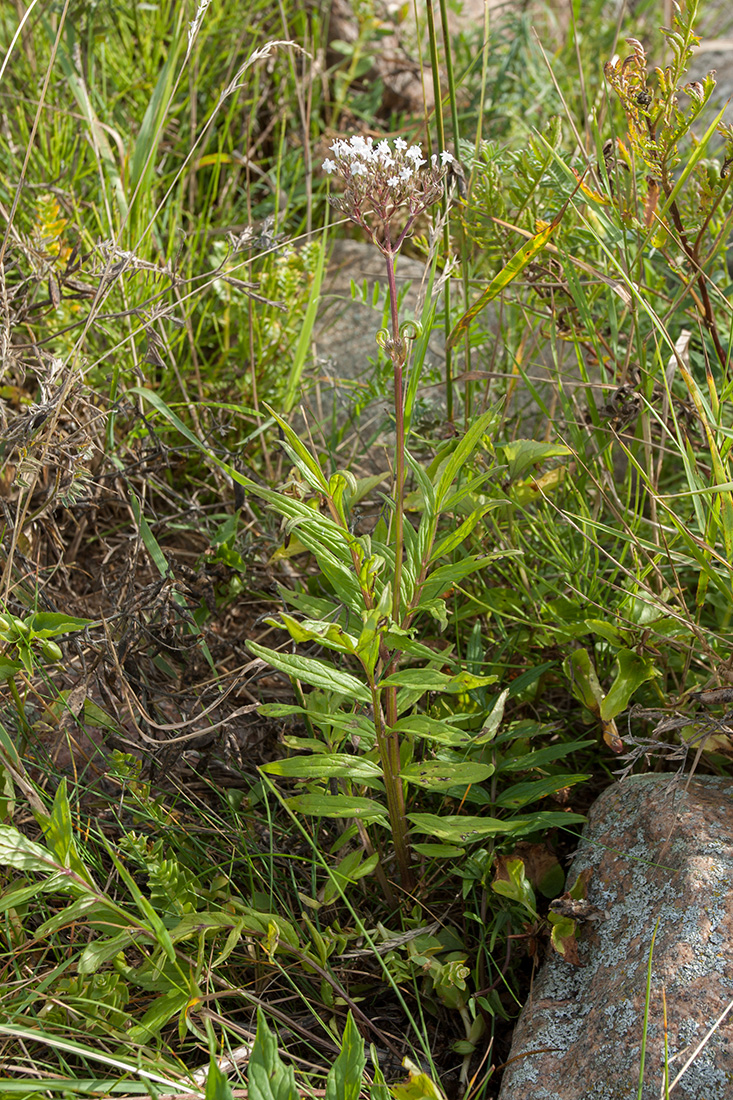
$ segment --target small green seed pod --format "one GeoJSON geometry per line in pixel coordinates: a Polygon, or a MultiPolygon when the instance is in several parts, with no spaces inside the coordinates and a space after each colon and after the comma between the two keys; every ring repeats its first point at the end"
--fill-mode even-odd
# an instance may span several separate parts
{"type": "Polygon", "coordinates": [[[55,642],[47,638],[42,644],[41,648],[44,658],[50,662],[57,662],[63,660],[63,652],[60,646],[55,642]]]}

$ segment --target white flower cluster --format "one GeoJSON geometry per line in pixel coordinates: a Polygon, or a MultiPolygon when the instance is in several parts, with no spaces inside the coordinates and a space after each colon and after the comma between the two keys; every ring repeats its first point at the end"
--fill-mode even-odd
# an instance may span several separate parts
{"type": "MultiPolygon", "coordinates": [[[[371,137],[353,135],[350,140],[338,139],[330,146],[334,156],[323,161],[323,169],[328,174],[335,174],[345,182],[345,190],[333,203],[349,217],[364,228],[375,242],[381,245],[368,216],[373,214],[382,225],[386,245],[390,246],[390,222],[401,209],[407,213],[408,223],[399,237],[399,244],[417,215],[440,198],[443,191],[443,180],[448,165],[454,161],[452,154],[446,151],[431,156],[429,165],[419,144],[410,145],[400,137],[391,142],[385,139],[375,143],[371,137]]],[[[400,247],[395,241],[391,247],[400,247]]]]}
{"type": "MultiPolygon", "coordinates": [[[[391,169],[394,173],[386,179],[388,186],[394,188],[411,179],[426,162],[420,145],[408,145],[402,138],[396,138],[393,149],[387,139],[383,140],[375,145],[372,138],[353,135],[349,141],[338,139],[330,146],[338,160],[326,159],[323,163],[323,168],[328,174],[349,168],[352,176],[376,174],[374,169],[391,169]]],[[[455,160],[450,152],[442,151],[439,158],[435,153],[431,157],[432,170],[437,170],[439,162],[441,168],[455,160]]]]}

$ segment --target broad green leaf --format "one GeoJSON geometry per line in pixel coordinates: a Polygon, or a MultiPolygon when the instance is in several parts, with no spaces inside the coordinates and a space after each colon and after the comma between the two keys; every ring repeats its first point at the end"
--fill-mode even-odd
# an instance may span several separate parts
{"type": "Polygon", "coordinates": [[[24,668],[23,662],[9,658],[5,655],[0,655],[0,681],[6,681],[15,676],[19,672],[24,668]]]}
{"type": "Polygon", "coordinates": [[[607,721],[615,717],[625,710],[632,695],[641,684],[654,678],[658,675],[656,668],[650,659],[642,657],[632,650],[622,649],[616,655],[618,666],[618,672],[607,694],[601,703],[600,714],[602,720],[607,721]]]}
{"type": "Polygon", "coordinates": [[[465,671],[453,676],[431,669],[402,669],[378,682],[380,687],[393,686],[404,687],[428,691],[452,693],[461,693],[494,683],[497,677],[493,675],[487,676],[476,676],[465,671]]]}
{"type": "MultiPolygon", "coordinates": [[[[279,618],[294,640],[299,643],[314,641],[329,648],[342,653],[354,654],[356,650],[356,640],[349,635],[340,627],[338,623],[312,620],[298,620],[282,611],[279,618]]],[[[267,622],[276,625],[280,625],[276,620],[268,618],[267,622]]]]}
{"type": "Polygon", "coordinates": [[[494,506],[493,502],[472,512],[455,530],[444,536],[435,545],[430,556],[430,563],[440,560],[450,554],[463,543],[486,513],[494,506]]]}
{"type": "Polygon", "coordinates": [[[445,842],[456,844],[464,844],[487,837],[502,834],[508,834],[514,831],[513,822],[489,817],[442,815],[423,813],[412,813],[407,815],[416,832],[434,836],[445,842]]]}
{"type": "Polygon", "coordinates": [[[206,1082],[205,1100],[235,1100],[234,1094],[227,1078],[219,1066],[213,1053],[210,1054],[210,1063],[207,1075],[206,1082]]]}
{"type": "Polygon", "coordinates": [[[295,715],[307,714],[306,708],[295,704],[265,703],[258,706],[258,713],[263,716],[268,717],[289,717],[295,715]]]}
{"type": "Polygon", "coordinates": [[[286,421],[274,412],[268,405],[264,406],[279,426],[283,434],[294,461],[309,484],[324,495],[328,496],[328,483],[319,463],[300,439],[298,435],[286,421]]]}
{"type": "MultiPolygon", "coordinates": [[[[3,890],[0,894],[0,913],[23,906],[30,900],[38,897],[40,893],[65,891],[69,886],[68,878],[62,870],[39,883],[35,882],[3,890]]],[[[46,936],[45,925],[33,931],[41,940],[46,936]]],[[[82,900],[87,903],[95,901],[85,896],[82,900]]],[[[58,926],[62,927],[67,921],[63,921],[58,926]]],[[[65,908],[61,914],[67,913],[65,908]]]]}
{"type": "MultiPolygon", "coordinates": [[[[86,894],[75,900],[55,914],[36,929],[36,934],[41,938],[47,938],[60,929],[83,920],[90,929],[106,934],[115,934],[122,929],[128,927],[129,921],[127,914],[108,899],[92,894],[86,894]]],[[[44,890],[49,888],[54,880],[50,880],[42,885],[44,890]]],[[[1,898],[0,905],[5,901],[1,898]]]]}
{"type": "Polygon", "coordinates": [[[520,756],[507,758],[500,761],[497,766],[497,772],[527,771],[537,767],[542,767],[549,763],[596,743],[592,738],[580,741],[564,743],[547,746],[520,756]]]}
{"type": "Polygon", "coordinates": [[[448,746],[461,747],[472,744],[474,740],[474,735],[460,729],[456,725],[420,714],[416,714],[398,720],[393,728],[401,734],[405,733],[448,746]]]}
{"type": "MultiPolygon", "coordinates": [[[[392,626],[384,632],[384,640],[389,649],[394,652],[402,652],[407,653],[411,656],[429,661],[435,661],[437,655],[435,649],[416,640],[412,637],[410,632],[392,626]]],[[[453,646],[449,644],[445,649],[441,649],[440,654],[441,660],[448,661],[453,651],[453,646]]]]}
{"type": "Polygon", "coordinates": [[[563,668],[570,682],[573,695],[594,714],[599,714],[604,695],[587,649],[577,649],[563,663],[563,668]]]}
{"type": "Polygon", "coordinates": [[[537,917],[535,892],[526,876],[524,862],[519,858],[511,858],[501,862],[508,875],[508,879],[494,879],[491,884],[492,890],[496,893],[517,902],[522,905],[529,911],[533,918],[537,917]]]}
{"type": "Polygon", "coordinates": [[[66,778],[63,777],[56,792],[50,817],[40,821],[48,847],[56,856],[62,866],[70,869],[93,888],[94,883],[90,872],[78,855],[74,837],[71,812],[67,794],[66,778]]]}
{"type": "Polygon", "coordinates": [[[364,666],[369,677],[373,680],[376,666],[378,660],[382,633],[380,625],[382,617],[379,608],[372,608],[365,616],[363,626],[356,647],[357,655],[364,666]]]}
{"type": "Polygon", "coordinates": [[[42,638],[49,638],[59,635],[80,631],[92,624],[95,620],[70,616],[63,613],[43,612],[34,612],[25,621],[35,636],[42,638]]]}
{"type": "Polygon", "coordinates": [[[409,1073],[409,1080],[391,1085],[390,1090],[393,1100],[445,1100],[444,1094],[432,1080],[406,1057],[403,1062],[409,1073]]]}
{"type": "Polygon", "coordinates": [[[310,780],[332,778],[350,778],[356,781],[381,779],[383,769],[376,763],[358,755],[340,754],[318,754],[308,755],[274,761],[263,766],[262,770],[268,774],[310,780]]]}
{"type": "Polygon", "coordinates": [[[495,419],[495,414],[494,410],[489,410],[474,420],[462,438],[458,441],[449,458],[439,475],[435,489],[435,505],[437,513],[441,511],[446,498],[455,480],[462,468],[468,461],[480,443],[483,436],[495,419]]]}
{"type": "Polygon", "coordinates": [[[586,820],[581,814],[554,812],[549,811],[520,817],[518,816],[503,820],[480,816],[470,816],[438,815],[422,813],[413,813],[406,816],[413,825],[416,832],[429,834],[449,843],[468,843],[490,836],[502,834],[521,835],[557,826],[566,826],[582,823],[586,820]]]}
{"type": "Polygon", "coordinates": [[[504,445],[499,449],[503,452],[508,468],[508,475],[511,481],[519,479],[532,467],[553,457],[567,456],[572,454],[571,449],[563,444],[552,444],[526,439],[518,439],[504,445]]]}
{"type": "Polygon", "coordinates": [[[153,1001],[140,1020],[129,1029],[126,1034],[129,1038],[130,1043],[145,1043],[160,1036],[160,1031],[188,1004],[191,995],[189,991],[176,988],[171,988],[153,1001]]]}
{"type": "Polygon", "coordinates": [[[392,686],[406,687],[414,690],[439,692],[448,691],[448,686],[452,681],[452,677],[435,669],[421,669],[409,668],[402,669],[395,673],[382,679],[379,683],[380,688],[392,686]]]}
{"type": "Polygon", "coordinates": [[[175,944],[192,937],[211,931],[218,931],[229,928],[235,925],[243,926],[243,919],[240,914],[217,911],[187,913],[176,925],[169,930],[171,942],[175,944]]]}
{"type": "Polygon", "coordinates": [[[353,883],[371,874],[379,862],[379,853],[374,853],[365,859],[363,849],[349,853],[329,874],[329,880],[325,885],[323,896],[323,903],[329,905],[349,883],[353,883]]]}
{"type": "Polygon", "coordinates": [[[341,693],[363,703],[371,703],[371,696],[366,685],[349,673],[338,669],[328,662],[293,654],[279,653],[249,640],[247,647],[255,656],[259,657],[274,668],[311,686],[341,693]]]}
{"type": "Polygon", "coordinates": [[[292,1066],[286,1066],[279,1057],[276,1039],[269,1029],[264,1013],[258,1007],[256,1036],[247,1070],[248,1088],[248,1100],[299,1100],[292,1066]]]}
{"type": "Polygon", "coordinates": [[[348,547],[339,547],[342,557],[327,548],[319,534],[300,526],[295,529],[303,545],[308,548],[315,557],[321,571],[330,582],[338,595],[351,609],[360,611],[363,606],[363,599],[349,554],[348,547]]]}
{"type": "Polygon", "coordinates": [[[519,783],[503,789],[495,799],[495,805],[512,808],[519,808],[558,791],[585,781],[589,778],[588,774],[560,774],[545,777],[541,779],[519,783]]]}
{"type": "Polygon", "coordinates": [[[109,938],[98,939],[87,945],[80,957],[77,965],[78,973],[83,975],[96,973],[105,964],[113,959],[122,951],[135,942],[134,929],[129,929],[109,938]]]}
{"type": "Polygon", "coordinates": [[[490,566],[496,555],[487,554],[479,556],[469,556],[459,561],[441,566],[431,572],[419,590],[418,610],[438,596],[444,595],[455,585],[460,583],[468,576],[490,566]]]}
{"type": "Polygon", "coordinates": [[[603,638],[615,646],[619,646],[623,645],[623,639],[622,635],[618,629],[610,623],[603,620],[585,619],[583,625],[586,631],[594,633],[603,638]]]}
{"type": "Polygon", "coordinates": [[[329,795],[305,794],[286,799],[286,805],[293,810],[308,816],[319,816],[339,819],[356,818],[367,820],[379,820],[385,825],[386,807],[373,799],[343,795],[329,795]]]}
{"type": "Polygon", "coordinates": [[[479,745],[492,741],[495,737],[503,719],[505,706],[509,693],[509,688],[502,691],[496,699],[493,707],[490,713],[486,719],[478,736],[474,740],[474,744],[479,745]]]}
{"type": "Polygon", "coordinates": [[[325,1100],[358,1100],[361,1094],[363,1075],[366,1064],[364,1041],[357,1028],[350,1011],[342,1035],[340,1051],[328,1074],[325,1091],[325,1100]]]}
{"type": "Polygon", "coordinates": [[[0,825],[0,864],[20,870],[47,874],[54,873],[68,876],[70,886],[75,884],[72,880],[68,869],[59,863],[46,848],[27,838],[14,827],[6,825],[0,825]]]}
{"type": "Polygon", "coordinates": [[[372,1075],[373,1079],[369,1094],[369,1100],[391,1100],[391,1093],[386,1084],[386,1080],[378,1062],[378,1057],[376,1049],[373,1044],[370,1044],[370,1056],[373,1067],[372,1075]]]}
{"type": "MultiPolygon", "coordinates": [[[[337,710],[332,713],[309,706],[305,707],[275,703],[259,705],[258,712],[264,716],[283,717],[294,715],[308,715],[312,722],[321,727],[328,726],[364,737],[375,738],[374,724],[366,716],[337,710]]],[[[317,749],[310,738],[285,738],[288,747],[305,749],[327,753],[329,748],[321,742],[317,749]]],[[[309,704],[314,694],[307,696],[309,704]]]]}
{"type": "Polygon", "coordinates": [[[463,857],[465,854],[464,849],[454,845],[434,843],[413,843],[411,846],[414,851],[429,858],[450,858],[463,857]]]}
{"type": "Polygon", "coordinates": [[[427,790],[447,789],[451,787],[481,783],[494,773],[494,765],[468,762],[454,763],[432,760],[419,763],[413,763],[404,767],[400,774],[402,779],[427,790]]]}

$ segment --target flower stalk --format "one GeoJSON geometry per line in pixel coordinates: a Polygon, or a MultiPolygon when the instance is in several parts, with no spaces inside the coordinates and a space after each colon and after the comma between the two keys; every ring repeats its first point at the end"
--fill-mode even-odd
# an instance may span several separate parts
{"type": "MultiPolygon", "coordinates": [[[[391,620],[398,627],[402,626],[402,578],[404,547],[404,508],[406,469],[404,381],[408,352],[408,333],[400,328],[395,270],[398,254],[419,216],[443,196],[445,176],[453,157],[447,150],[426,160],[419,144],[410,145],[400,138],[375,144],[371,138],[355,135],[348,141],[337,139],[331,147],[334,156],[323,161],[323,169],[344,183],[343,191],[331,200],[335,207],[364,231],[368,240],[380,250],[385,260],[390,309],[390,330],[381,330],[376,339],[392,361],[395,428],[393,545],[394,549],[394,569],[392,581],[391,620]]],[[[405,809],[404,787],[401,778],[400,736],[395,728],[398,720],[397,687],[390,685],[380,691],[378,682],[371,684],[377,739],[381,760],[396,859],[404,889],[412,890],[413,882],[405,809]]],[[[398,656],[385,649],[381,655],[382,679],[397,671],[398,656]]]]}

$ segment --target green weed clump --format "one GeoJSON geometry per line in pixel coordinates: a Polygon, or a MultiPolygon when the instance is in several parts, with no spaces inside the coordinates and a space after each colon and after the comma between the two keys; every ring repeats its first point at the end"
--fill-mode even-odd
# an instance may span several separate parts
{"type": "Polygon", "coordinates": [[[601,2],[555,26],[553,12],[536,13],[558,45],[548,61],[523,11],[451,38],[444,4],[411,39],[431,64],[437,108],[422,119],[387,115],[379,73],[385,26],[373,5],[358,6],[352,40],[328,44],[323,11],[294,4],[231,9],[99,4],[2,13],[4,116],[0,157],[3,491],[0,738],[3,1096],[168,1094],[273,1096],[492,1097],[535,961],[546,950],[579,964],[581,932],[551,901],[583,898],[592,883],[565,883],[565,863],[594,794],[618,773],[681,762],[722,770],[729,754],[727,726],[707,709],[730,699],[733,526],[730,231],[733,134],[716,99],[714,74],[690,81],[698,5],[689,3],[660,35],[651,4],[611,23],[601,2]],[[347,425],[306,423],[298,410],[305,391],[320,384],[313,346],[332,235],[348,229],[382,257],[387,297],[376,296],[374,394],[387,381],[389,396],[368,472],[345,462],[347,425]],[[426,260],[426,290],[413,316],[396,288],[400,253],[426,260]],[[436,336],[444,348],[437,431],[420,418],[436,336]]]}

